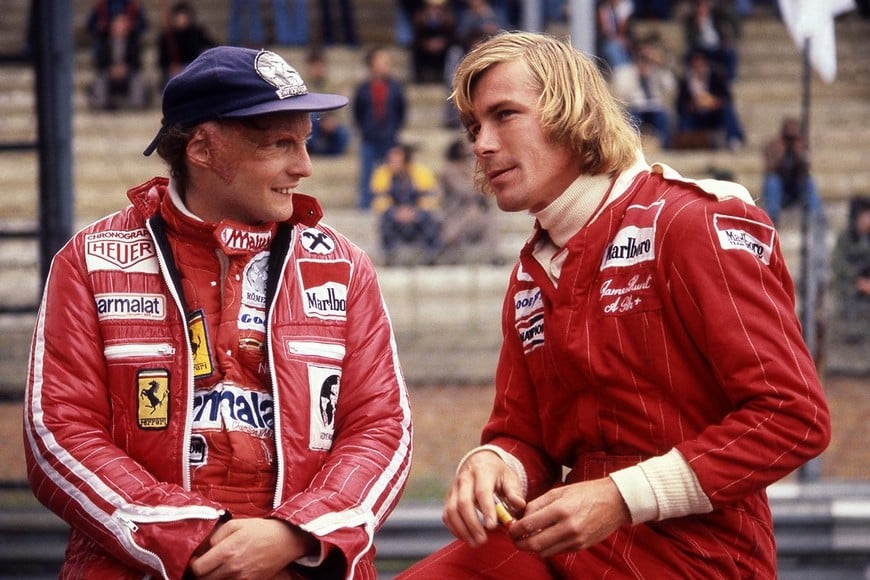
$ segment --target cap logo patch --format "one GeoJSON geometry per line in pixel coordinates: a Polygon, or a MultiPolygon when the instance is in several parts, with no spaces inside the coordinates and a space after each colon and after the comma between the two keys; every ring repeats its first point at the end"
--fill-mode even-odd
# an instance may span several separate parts
{"type": "Polygon", "coordinates": [[[255,58],[255,70],[261,78],[276,88],[276,94],[279,99],[284,99],[307,94],[308,90],[298,72],[276,53],[262,49],[255,58]]]}

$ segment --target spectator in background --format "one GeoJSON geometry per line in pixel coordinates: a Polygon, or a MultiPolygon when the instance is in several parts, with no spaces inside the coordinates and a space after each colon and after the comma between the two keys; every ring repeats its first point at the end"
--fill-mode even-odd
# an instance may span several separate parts
{"type": "MultiPolygon", "coordinates": [[[[457,22],[454,42],[448,50],[445,75],[448,86],[451,81],[456,65],[469,50],[479,42],[507,28],[507,23],[498,12],[494,10],[488,0],[461,0],[465,4],[458,12],[457,22]]],[[[460,124],[453,104],[448,102],[445,106],[445,118],[444,123],[446,127],[458,128],[460,124]]]]}
{"type": "MultiPolygon", "coordinates": [[[[312,132],[308,142],[308,150],[311,155],[331,156],[342,155],[347,151],[351,137],[351,132],[343,113],[343,109],[327,111],[312,116],[312,132]]],[[[328,64],[326,60],[326,55],[322,50],[312,49],[306,57],[306,81],[310,90],[329,93],[338,93],[342,92],[329,80],[328,64]]]]}
{"type": "Polygon", "coordinates": [[[708,59],[722,67],[729,81],[733,82],[736,78],[738,64],[737,43],[741,33],[741,23],[740,18],[730,3],[723,0],[692,0],[691,10],[686,14],[683,24],[685,45],[688,52],[698,50],[704,52],[708,59]]]}
{"type": "MultiPolygon", "coordinates": [[[[272,10],[267,20],[272,24],[272,41],[276,44],[284,46],[304,45],[310,41],[310,26],[307,0],[268,0],[272,10]]],[[[269,40],[262,10],[262,0],[230,0],[228,39],[229,44],[254,48],[262,48],[269,40]]]]}
{"type": "Polygon", "coordinates": [[[91,90],[91,105],[93,109],[110,110],[122,108],[143,108],[148,105],[150,91],[142,72],[142,53],[141,38],[135,27],[133,18],[127,11],[119,11],[112,16],[105,34],[101,33],[96,43],[94,68],[95,74],[91,90]]]}
{"type": "Polygon", "coordinates": [[[148,28],[148,21],[137,0],[95,0],[87,19],[86,28],[93,41],[97,42],[102,38],[109,35],[111,19],[118,14],[125,13],[129,18],[130,33],[140,37],[148,28]]]}
{"type": "Polygon", "coordinates": [[[808,151],[805,144],[800,120],[793,117],[787,117],[782,121],[779,133],[766,144],[764,151],[765,170],[762,194],[764,206],[773,223],[777,224],[782,209],[789,207],[800,201],[805,201],[807,211],[816,214],[821,214],[823,210],[821,200],[815,182],[810,173],[810,169],[808,151]]]}
{"type": "Polygon", "coordinates": [[[447,52],[454,39],[456,24],[446,0],[425,0],[422,6],[414,13],[412,22],[413,30],[412,50],[413,70],[413,78],[415,83],[443,83],[445,78],[445,72],[447,52]]]}
{"type": "Polygon", "coordinates": [[[162,78],[161,86],[165,86],[169,79],[175,76],[200,54],[216,44],[206,30],[198,23],[195,11],[190,2],[177,2],[171,8],[160,36],[158,43],[158,60],[162,78]]]}
{"type": "Polygon", "coordinates": [[[663,52],[654,39],[646,39],[636,44],[634,60],[614,69],[610,81],[612,93],[625,105],[635,124],[642,130],[649,128],[655,133],[661,147],[670,149],[671,143],[672,111],[671,104],[676,95],[677,79],[672,70],[666,65],[663,52]]]}
{"type": "Polygon", "coordinates": [[[441,251],[440,224],[437,213],[438,205],[437,178],[431,169],[413,160],[413,149],[409,145],[397,144],[389,149],[385,162],[374,171],[371,180],[371,188],[375,196],[372,207],[379,216],[379,231],[385,265],[396,265],[398,247],[403,243],[418,246],[422,253],[422,261],[427,265],[435,264],[441,251]]]}
{"type": "Polygon", "coordinates": [[[596,13],[597,23],[597,34],[598,53],[606,62],[611,70],[629,62],[632,49],[631,18],[634,8],[631,0],[601,0],[598,5],[596,13]]]}
{"type": "Polygon", "coordinates": [[[470,244],[483,244],[492,264],[502,263],[498,255],[496,226],[490,198],[483,195],[474,185],[475,162],[470,145],[465,138],[460,138],[450,143],[445,153],[445,163],[439,175],[442,197],[442,237],[443,253],[446,261],[453,263],[461,261],[463,250],[470,244]]]}
{"type": "Polygon", "coordinates": [[[838,330],[844,341],[851,344],[862,343],[870,345],[870,196],[855,196],[850,201],[848,223],[846,229],[838,236],[832,255],[832,280],[837,303],[836,309],[838,330]]]}
{"type": "MultiPolygon", "coordinates": [[[[349,46],[355,46],[359,45],[354,14],[353,0],[337,0],[338,4],[338,19],[340,26],[343,43],[349,46]]],[[[323,43],[327,45],[332,45],[338,42],[338,37],[336,25],[333,19],[333,0],[319,0],[323,43]]]]}
{"type": "Polygon", "coordinates": [[[228,20],[229,25],[227,39],[228,44],[253,48],[260,48],[266,44],[266,36],[260,0],[230,0],[228,20]]]}
{"type": "Polygon", "coordinates": [[[695,50],[690,53],[687,67],[680,79],[677,100],[678,131],[689,133],[704,132],[713,135],[722,133],[729,149],[736,150],[745,144],[745,135],[734,105],[729,81],[719,68],[713,66],[703,51],[695,50]]]}
{"type": "Polygon", "coordinates": [[[388,150],[398,142],[398,136],[406,121],[407,101],[403,84],[393,76],[391,52],[387,46],[375,46],[366,53],[365,62],[367,69],[367,78],[356,87],[352,102],[352,111],[354,122],[360,136],[360,157],[359,208],[364,209],[370,208],[372,199],[371,178],[375,167],[385,159],[388,150]]]}

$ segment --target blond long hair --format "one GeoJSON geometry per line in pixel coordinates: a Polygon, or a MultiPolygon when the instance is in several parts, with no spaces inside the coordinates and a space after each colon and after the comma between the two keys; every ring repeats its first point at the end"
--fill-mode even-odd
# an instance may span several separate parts
{"type": "Polygon", "coordinates": [[[507,31],[497,34],[473,48],[458,65],[453,80],[453,91],[450,97],[456,106],[463,124],[468,127],[473,121],[474,113],[471,98],[477,83],[484,73],[496,64],[517,60],[525,62],[541,93],[539,101],[540,121],[543,131],[553,143],[565,143],[580,155],[582,173],[589,175],[617,173],[628,168],[636,159],[641,146],[639,133],[629,120],[627,114],[610,92],[607,84],[594,61],[565,42],[548,35],[536,33],[507,31]]]}

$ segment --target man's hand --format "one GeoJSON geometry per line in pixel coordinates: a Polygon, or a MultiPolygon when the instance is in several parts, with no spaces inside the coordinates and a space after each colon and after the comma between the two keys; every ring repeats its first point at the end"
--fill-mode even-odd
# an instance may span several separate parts
{"type": "Polygon", "coordinates": [[[518,549],[537,553],[542,557],[549,557],[567,552],[585,549],[603,540],[625,523],[630,522],[630,514],[615,484],[608,477],[564,486],[553,489],[528,503],[523,517],[511,525],[509,533],[518,549]]]}
{"type": "Polygon", "coordinates": [[[217,527],[201,548],[205,552],[190,559],[189,569],[198,580],[233,579],[269,579],[291,577],[284,570],[288,564],[316,550],[318,545],[314,537],[299,529],[277,519],[263,518],[233,519],[217,527]]]}
{"type": "Polygon", "coordinates": [[[496,493],[513,512],[520,513],[525,506],[519,478],[495,452],[484,450],[471,455],[462,466],[446,498],[443,516],[443,521],[453,535],[474,547],[482,545],[487,539],[487,531],[498,527],[494,498],[496,493]],[[484,518],[481,524],[478,508],[484,518]]]}

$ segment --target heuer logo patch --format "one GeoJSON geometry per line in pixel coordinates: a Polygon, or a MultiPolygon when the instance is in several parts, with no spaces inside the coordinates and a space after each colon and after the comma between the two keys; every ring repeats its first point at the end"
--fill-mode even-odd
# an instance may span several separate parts
{"type": "Polygon", "coordinates": [[[137,372],[138,426],[143,429],[162,429],[168,427],[169,415],[169,372],[165,369],[147,369],[137,372]]]}
{"type": "Polygon", "coordinates": [[[110,294],[96,294],[95,299],[99,320],[116,319],[131,319],[164,320],[166,315],[165,296],[158,294],[114,293],[110,294]]]}
{"type": "Polygon", "coordinates": [[[317,229],[310,228],[301,232],[300,237],[301,243],[304,248],[310,252],[316,254],[325,255],[331,253],[335,248],[335,242],[325,233],[317,229]]]}
{"type": "Polygon", "coordinates": [[[745,251],[753,255],[766,265],[769,265],[772,255],[776,229],[763,223],[752,220],[719,214],[714,214],[713,222],[721,247],[726,250],[734,250],[745,251]]]}
{"type": "Polygon", "coordinates": [[[216,235],[224,251],[228,255],[234,255],[259,252],[265,249],[270,245],[274,232],[274,227],[270,230],[248,230],[235,225],[223,223],[217,228],[216,235]]]}
{"type": "Polygon", "coordinates": [[[193,365],[194,377],[196,379],[210,376],[214,370],[206,326],[204,313],[201,309],[190,314],[188,322],[188,330],[191,347],[191,353],[193,365]]]}
{"type": "Polygon", "coordinates": [[[624,225],[616,234],[606,249],[601,266],[602,270],[609,267],[625,267],[655,259],[655,242],[656,222],[665,201],[659,201],[647,206],[632,205],[627,208],[623,220],[624,225]]]}
{"type": "Polygon", "coordinates": [[[302,302],[303,310],[307,316],[324,319],[341,320],[346,320],[347,312],[347,293],[352,267],[349,261],[343,260],[330,261],[324,260],[298,260],[297,268],[302,291],[302,302]]]}
{"type": "Polygon", "coordinates": [[[146,229],[139,229],[127,231],[113,230],[89,234],[85,235],[85,254],[86,264],[89,272],[107,270],[156,274],[159,270],[155,247],[146,229]]]}

